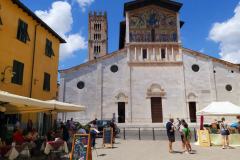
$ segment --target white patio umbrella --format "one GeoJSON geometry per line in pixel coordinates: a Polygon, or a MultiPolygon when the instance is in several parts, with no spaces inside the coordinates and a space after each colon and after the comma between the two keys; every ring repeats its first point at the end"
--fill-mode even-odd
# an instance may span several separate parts
{"type": "Polygon", "coordinates": [[[0,107],[1,111],[4,111],[5,109],[5,114],[22,114],[27,113],[44,112],[55,109],[54,108],[54,105],[46,102],[44,101],[39,100],[27,97],[17,95],[2,91],[0,91],[0,107]]]}
{"type": "Polygon", "coordinates": [[[83,106],[67,103],[61,102],[54,100],[48,100],[50,101],[45,101],[49,103],[49,104],[53,104],[54,106],[54,111],[56,111],[58,113],[71,112],[75,112],[84,111],[88,108],[83,106]]]}

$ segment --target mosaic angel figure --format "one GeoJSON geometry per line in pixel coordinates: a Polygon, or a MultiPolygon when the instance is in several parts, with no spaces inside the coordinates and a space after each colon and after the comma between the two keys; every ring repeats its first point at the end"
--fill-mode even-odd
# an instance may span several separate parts
{"type": "Polygon", "coordinates": [[[144,12],[140,13],[140,15],[133,15],[130,17],[137,17],[137,20],[135,21],[132,19],[131,18],[130,25],[133,26],[139,26],[140,27],[145,25],[146,24],[145,20],[145,16],[146,14],[147,13],[144,12]]]}

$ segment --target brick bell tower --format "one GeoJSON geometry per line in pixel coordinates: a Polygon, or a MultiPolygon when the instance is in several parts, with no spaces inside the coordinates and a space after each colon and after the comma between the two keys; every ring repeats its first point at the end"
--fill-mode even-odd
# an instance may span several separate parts
{"type": "Polygon", "coordinates": [[[92,15],[92,11],[89,11],[89,16],[88,35],[88,61],[90,61],[98,58],[107,54],[108,52],[108,28],[107,17],[107,13],[108,12],[104,11],[104,15],[102,15],[102,11],[99,11],[99,12],[98,16],[96,11],[94,11],[94,15],[92,15]]]}

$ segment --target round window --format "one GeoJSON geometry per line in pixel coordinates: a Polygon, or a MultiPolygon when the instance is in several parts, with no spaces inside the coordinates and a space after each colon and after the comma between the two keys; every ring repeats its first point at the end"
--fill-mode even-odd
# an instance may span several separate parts
{"type": "Polygon", "coordinates": [[[117,72],[118,70],[118,66],[114,65],[112,66],[110,67],[112,68],[110,68],[113,73],[117,72]]]}
{"type": "Polygon", "coordinates": [[[232,86],[230,85],[226,85],[226,90],[228,91],[232,91],[232,86]]]}
{"type": "Polygon", "coordinates": [[[194,72],[198,72],[199,70],[199,66],[195,64],[196,65],[192,65],[192,69],[194,72]]]}
{"type": "Polygon", "coordinates": [[[78,82],[77,86],[79,89],[83,89],[85,85],[84,82],[78,82]]]}

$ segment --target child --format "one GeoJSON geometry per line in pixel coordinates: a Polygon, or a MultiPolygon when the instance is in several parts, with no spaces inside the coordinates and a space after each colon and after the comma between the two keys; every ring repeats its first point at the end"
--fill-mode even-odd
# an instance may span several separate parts
{"type": "Polygon", "coordinates": [[[188,129],[188,124],[186,123],[185,122],[183,132],[184,136],[184,138],[183,136],[187,149],[186,153],[189,154],[189,150],[190,148],[190,153],[194,153],[193,152],[191,148],[190,142],[192,135],[192,134],[189,128],[188,129]]]}

